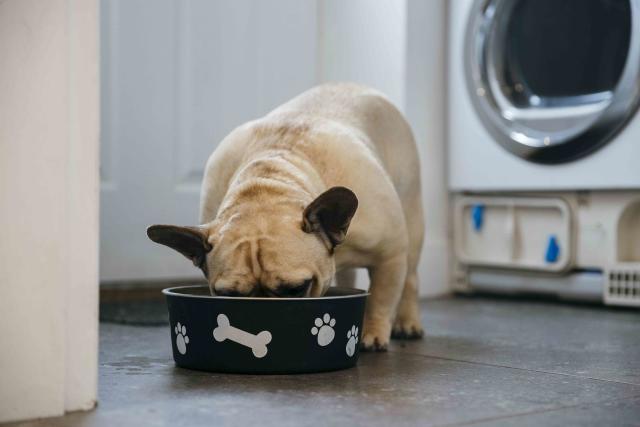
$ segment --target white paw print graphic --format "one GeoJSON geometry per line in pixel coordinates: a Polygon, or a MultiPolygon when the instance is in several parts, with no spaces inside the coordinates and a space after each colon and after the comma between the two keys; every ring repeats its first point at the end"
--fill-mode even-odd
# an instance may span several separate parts
{"type": "Polygon", "coordinates": [[[337,321],[326,312],[322,318],[315,318],[315,326],[311,330],[312,335],[317,336],[317,341],[320,346],[326,346],[332,342],[335,336],[335,332],[333,328],[337,321]]]}
{"type": "Polygon", "coordinates": [[[358,342],[358,328],[354,324],[351,329],[347,332],[347,336],[348,340],[346,346],[346,352],[349,357],[353,356],[355,352],[356,346],[358,342]]]}
{"type": "Polygon", "coordinates": [[[182,355],[186,354],[187,348],[187,344],[189,343],[189,339],[186,333],[186,327],[178,322],[174,329],[176,336],[176,345],[178,350],[182,355]]]}

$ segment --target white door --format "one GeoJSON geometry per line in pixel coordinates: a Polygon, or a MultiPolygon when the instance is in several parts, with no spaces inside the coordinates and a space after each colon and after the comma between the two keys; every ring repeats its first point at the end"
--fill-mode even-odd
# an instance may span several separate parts
{"type": "Polygon", "coordinates": [[[221,139],[237,125],[264,114],[274,107],[316,83],[316,2],[295,0],[185,1],[103,0],[101,5],[102,43],[101,226],[100,276],[102,281],[202,277],[198,270],[176,253],[149,241],[145,232],[146,226],[155,223],[195,224],[198,218],[199,189],[205,161],[221,139]]]}

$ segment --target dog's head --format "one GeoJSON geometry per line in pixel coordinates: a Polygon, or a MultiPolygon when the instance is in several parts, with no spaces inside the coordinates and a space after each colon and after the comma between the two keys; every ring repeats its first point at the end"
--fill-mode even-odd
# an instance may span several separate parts
{"type": "Polygon", "coordinates": [[[209,283],[212,294],[228,296],[258,296],[291,297],[321,296],[327,289],[335,272],[334,249],[344,241],[350,222],[356,211],[358,202],[353,192],[345,187],[333,187],[320,195],[303,209],[253,206],[238,210],[224,218],[218,218],[209,224],[188,227],[169,225],[153,225],[146,230],[149,238],[155,242],[171,247],[189,259],[202,270],[209,283]]]}

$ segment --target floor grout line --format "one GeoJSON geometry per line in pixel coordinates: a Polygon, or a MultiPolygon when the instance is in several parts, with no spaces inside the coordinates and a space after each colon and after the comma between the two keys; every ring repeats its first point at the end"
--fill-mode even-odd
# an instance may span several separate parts
{"type": "Polygon", "coordinates": [[[485,362],[467,360],[426,354],[402,351],[389,350],[389,353],[402,354],[406,354],[428,358],[438,359],[471,364],[494,367],[498,367],[523,371],[540,373],[564,376],[581,379],[586,379],[610,383],[622,384],[640,387],[640,384],[633,383],[622,381],[611,380],[607,379],[590,377],[567,373],[524,368],[498,364],[494,364],[485,362]]]}
{"type": "Polygon", "coordinates": [[[640,394],[631,396],[592,402],[582,402],[577,404],[560,406],[561,407],[547,409],[543,409],[501,416],[489,417],[466,422],[449,424],[443,424],[437,426],[439,427],[454,427],[467,426],[486,422],[522,417],[539,414],[561,411],[569,409],[578,408],[584,405],[604,404],[636,399],[640,398],[640,394]]]}

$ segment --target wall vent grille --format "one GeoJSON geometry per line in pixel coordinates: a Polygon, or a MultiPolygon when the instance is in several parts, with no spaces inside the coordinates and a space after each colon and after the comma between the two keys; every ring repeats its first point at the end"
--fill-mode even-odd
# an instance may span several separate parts
{"type": "Polygon", "coordinates": [[[640,307],[640,263],[631,267],[622,266],[609,269],[606,274],[606,280],[604,292],[604,300],[606,304],[617,305],[637,306],[640,307]]]}

